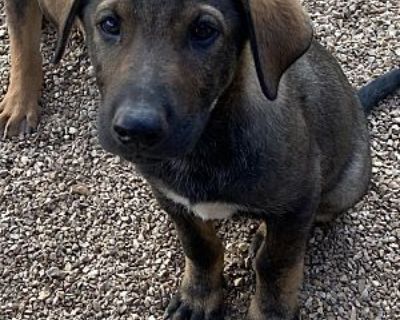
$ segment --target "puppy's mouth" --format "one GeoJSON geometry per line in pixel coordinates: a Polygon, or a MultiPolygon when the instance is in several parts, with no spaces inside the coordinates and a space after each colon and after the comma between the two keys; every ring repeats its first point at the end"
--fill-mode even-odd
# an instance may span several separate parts
{"type": "Polygon", "coordinates": [[[131,154],[127,155],[123,155],[123,158],[128,161],[135,164],[140,165],[156,165],[161,164],[161,163],[166,161],[171,158],[161,158],[149,156],[141,154],[136,154],[134,155],[131,154]]]}
{"type": "Polygon", "coordinates": [[[143,165],[152,165],[159,164],[167,160],[171,157],[166,157],[156,153],[143,149],[139,147],[133,147],[131,148],[113,139],[111,144],[107,141],[100,139],[100,143],[104,150],[113,154],[119,156],[126,161],[130,162],[134,164],[143,165]]]}
{"type": "Polygon", "coordinates": [[[133,143],[129,145],[124,144],[113,138],[110,140],[106,140],[100,139],[101,144],[104,149],[109,152],[119,156],[125,160],[134,164],[141,165],[157,165],[167,161],[182,157],[193,149],[186,146],[180,146],[177,141],[173,142],[167,140],[158,145],[150,148],[143,147],[138,143],[133,143]]]}

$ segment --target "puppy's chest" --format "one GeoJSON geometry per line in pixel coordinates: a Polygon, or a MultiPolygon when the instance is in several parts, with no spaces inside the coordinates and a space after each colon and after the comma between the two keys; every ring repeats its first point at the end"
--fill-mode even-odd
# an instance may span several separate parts
{"type": "Polygon", "coordinates": [[[234,214],[239,211],[245,210],[245,208],[239,205],[222,201],[206,201],[192,202],[187,198],[179,194],[172,190],[165,187],[160,187],[159,190],[162,194],[170,200],[177,204],[184,206],[187,210],[204,220],[225,219],[230,217],[234,214]]]}
{"type": "MultiPolygon", "coordinates": [[[[152,186],[156,189],[168,199],[177,204],[181,205],[194,214],[204,220],[225,219],[230,217],[239,211],[250,211],[249,205],[242,205],[248,203],[247,198],[251,193],[252,186],[256,185],[257,181],[260,179],[260,175],[255,172],[254,168],[245,167],[239,160],[231,161],[231,166],[214,166],[209,164],[205,165],[203,161],[184,163],[165,166],[157,170],[149,171],[145,176],[152,186]]],[[[246,165],[252,162],[246,158],[246,165]]]]}

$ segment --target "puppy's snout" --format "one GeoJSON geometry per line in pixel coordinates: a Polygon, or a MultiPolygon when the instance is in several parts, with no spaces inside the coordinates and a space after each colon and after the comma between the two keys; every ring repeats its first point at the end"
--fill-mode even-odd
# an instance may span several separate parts
{"type": "Polygon", "coordinates": [[[157,144],[165,137],[167,130],[167,125],[162,113],[150,106],[143,105],[141,106],[122,106],[117,112],[114,118],[112,126],[115,134],[122,143],[127,144],[134,143],[146,147],[151,147],[157,144]]]}

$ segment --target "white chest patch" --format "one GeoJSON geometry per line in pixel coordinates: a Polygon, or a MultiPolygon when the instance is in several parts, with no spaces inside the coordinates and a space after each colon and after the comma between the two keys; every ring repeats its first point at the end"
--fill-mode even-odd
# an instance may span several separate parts
{"type": "Polygon", "coordinates": [[[190,202],[187,198],[183,197],[172,191],[165,188],[161,188],[160,191],[169,199],[176,203],[181,205],[185,207],[192,212],[197,216],[204,220],[225,219],[230,217],[239,210],[242,209],[239,205],[232,204],[220,202],[203,202],[192,204],[190,202]]]}

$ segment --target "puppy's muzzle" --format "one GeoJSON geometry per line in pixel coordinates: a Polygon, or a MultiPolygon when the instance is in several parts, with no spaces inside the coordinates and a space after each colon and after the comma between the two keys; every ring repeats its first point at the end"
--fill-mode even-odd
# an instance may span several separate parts
{"type": "Polygon", "coordinates": [[[126,100],[117,110],[112,122],[112,128],[114,136],[123,144],[128,146],[133,145],[140,149],[145,150],[153,147],[157,145],[167,136],[168,126],[166,119],[162,112],[153,106],[144,103],[140,104],[134,103],[126,100]]]}

